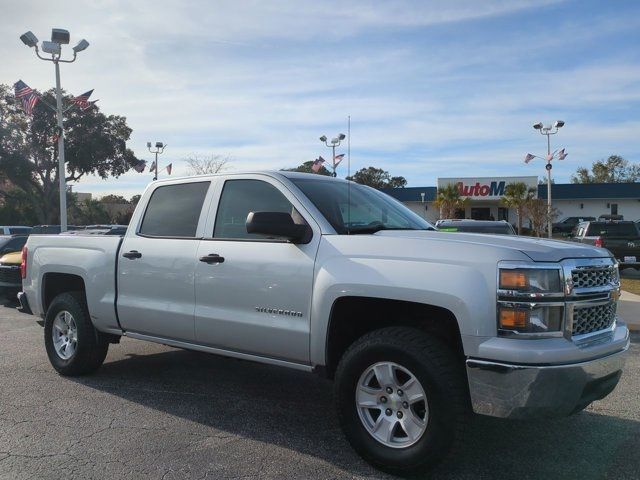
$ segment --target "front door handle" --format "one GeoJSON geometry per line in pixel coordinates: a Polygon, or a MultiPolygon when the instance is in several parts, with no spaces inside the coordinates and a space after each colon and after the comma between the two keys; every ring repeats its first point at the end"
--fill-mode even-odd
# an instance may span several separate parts
{"type": "Polygon", "coordinates": [[[123,257],[130,259],[137,259],[142,257],[142,253],[139,252],[135,250],[133,250],[123,254],[123,257]]]}
{"type": "Polygon", "coordinates": [[[210,255],[203,256],[199,258],[200,261],[206,263],[210,264],[217,263],[222,263],[226,260],[224,258],[217,254],[208,254],[210,255]]]}

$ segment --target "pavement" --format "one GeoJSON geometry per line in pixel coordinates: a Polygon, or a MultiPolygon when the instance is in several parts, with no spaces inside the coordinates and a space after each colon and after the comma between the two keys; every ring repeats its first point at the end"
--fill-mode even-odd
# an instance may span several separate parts
{"type": "MultiPolygon", "coordinates": [[[[617,307],[617,313],[627,324],[631,331],[640,331],[640,295],[635,294],[623,290],[617,307]]],[[[622,277],[633,278],[640,278],[640,272],[633,269],[626,269],[621,272],[622,277]]]]}
{"type": "MultiPolygon", "coordinates": [[[[112,345],[104,366],[93,375],[79,378],[59,377],[49,364],[43,345],[43,331],[32,316],[17,313],[13,305],[0,303],[0,480],[53,479],[207,479],[393,479],[373,469],[354,453],[342,435],[333,408],[331,383],[318,377],[301,372],[166,347],[125,338],[119,345],[112,345]]],[[[625,372],[617,389],[605,399],[591,405],[586,411],[565,419],[530,422],[509,421],[479,416],[473,419],[460,454],[430,475],[433,480],[520,479],[638,479],[640,464],[640,422],[640,334],[633,334],[625,372]]]]}

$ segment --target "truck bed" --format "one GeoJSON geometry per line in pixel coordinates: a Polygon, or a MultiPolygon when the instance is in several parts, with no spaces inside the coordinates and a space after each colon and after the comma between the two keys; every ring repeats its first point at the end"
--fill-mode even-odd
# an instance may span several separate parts
{"type": "Polygon", "coordinates": [[[34,314],[42,316],[46,313],[47,289],[55,289],[55,284],[61,275],[74,275],[83,281],[86,292],[87,303],[92,306],[91,317],[96,327],[103,331],[119,331],[115,308],[116,286],[117,256],[122,240],[120,236],[31,235],[27,242],[27,275],[23,282],[23,290],[26,294],[30,306],[34,314]]]}

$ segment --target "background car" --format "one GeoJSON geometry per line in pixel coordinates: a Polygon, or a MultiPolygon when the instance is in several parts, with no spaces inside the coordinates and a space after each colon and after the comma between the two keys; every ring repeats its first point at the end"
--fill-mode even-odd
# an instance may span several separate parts
{"type": "Polygon", "coordinates": [[[640,271],[640,232],[636,223],[632,221],[592,221],[580,223],[577,228],[571,239],[576,242],[585,243],[608,249],[618,261],[621,269],[628,268],[634,268],[640,271]]]}
{"type": "Polygon", "coordinates": [[[0,290],[3,293],[20,290],[22,283],[20,271],[21,255],[21,250],[27,241],[28,235],[23,235],[17,236],[12,236],[0,237],[0,290]]]}
{"type": "Polygon", "coordinates": [[[552,233],[564,234],[568,234],[572,232],[579,223],[586,221],[590,221],[595,220],[595,217],[586,216],[584,217],[579,217],[574,216],[570,217],[566,217],[558,222],[553,223],[552,228],[552,233]]]}
{"type": "Polygon", "coordinates": [[[452,232],[480,233],[487,234],[516,235],[516,232],[512,226],[507,222],[503,220],[499,221],[480,220],[460,219],[446,219],[444,220],[440,220],[435,224],[439,231],[452,232]]]}
{"type": "Polygon", "coordinates": [[[28,226],[0,226],[0,235],[27,235],[31,233],[32,227],[28,226]]]}

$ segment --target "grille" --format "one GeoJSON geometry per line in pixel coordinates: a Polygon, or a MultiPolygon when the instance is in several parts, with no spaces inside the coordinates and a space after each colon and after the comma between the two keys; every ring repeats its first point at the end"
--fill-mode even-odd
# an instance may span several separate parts
{"type": "Polygon", "coordinates": [[[616,303],[610,303],[608,304],[584,308],[578,308],[574,309],[573,328],[572,335],[578,335],[585,334],[605,329],[611,326],[615,320],[616,308],[616,303]]]}
{"type": "Polygon", "coordinates": [[[14,285],[20,285],[22,281],[21,278],[20,269],[13,267],[8,268],[6,267],[0,267],[0,283],[6,283],[14,285]]]}
{"type": "Polygon", "coordinates": [[[587,267],[575,269],[572,272],[572,279],[574,288],[588,288],[608,286],[614,283],[617,283],[617,277],[614,266],[605,266],[603,267],[587,267]]]}

